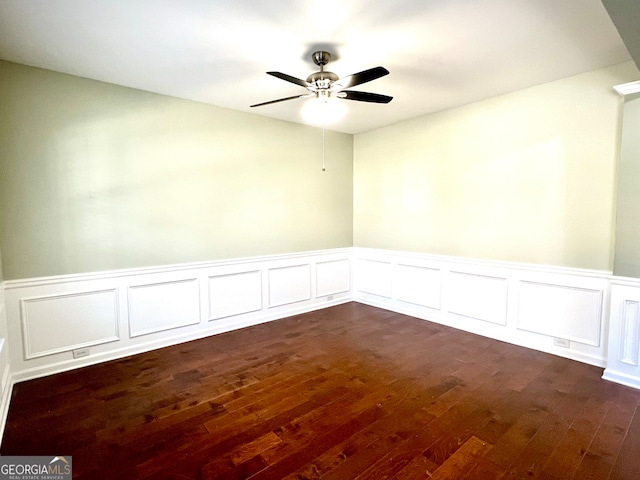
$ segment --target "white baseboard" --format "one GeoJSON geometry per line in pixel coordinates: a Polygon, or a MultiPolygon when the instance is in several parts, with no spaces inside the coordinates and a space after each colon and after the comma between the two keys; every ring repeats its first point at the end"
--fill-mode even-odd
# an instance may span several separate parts
{"type": "Polygon", "coordinates": [[[640,378],[636,375],[630,375],[612,370],[607,368],[604,371],[602,378],[609,381],[627,386],[636,389],[640,389],[640,378]]]}

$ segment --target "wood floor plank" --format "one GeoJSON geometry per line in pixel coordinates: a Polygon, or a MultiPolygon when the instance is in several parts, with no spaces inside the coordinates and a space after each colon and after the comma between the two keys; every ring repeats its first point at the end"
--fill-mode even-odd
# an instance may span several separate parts
{"type": "Polygon", "coordinates": [[[640,437],[640,392],[602,380],[599,368],[493,340],[363,304],[349,303],[77,370],[15,384],[0,452],[4,455],[49,455],[62,452],[73,457],[74,479],[91,480],[120,478],[130,480],[198,479],[375,480],[449,479],[500,480],[507,478],[537,478],[541,480],[599,479],[638,480],[640,437]]]}
{"type": "Polygon", "coordinates": [[[426,412],[420,407],[428,401],[429,393],[412,392],[411,386],[399,387],[400,395],[389,403],[380,405],[386,414],[366,428],[364,433],[371,435],[372,440],[358,450],[352,449],[342,462],[323,474],[322,479],[329,479],[355,478],[382,459],[390,452],[399,447],[404,449],[406,445],[405,441],[411,437],[411,432],[417,430],[416,437],[425,444],[423,449],[445,433],[444,426],[434,421],[434,417],[426,412]]]}
{"type": "Polygon", "coordinates": [[[640,407],[637,407],[634,414],[632,421],[626,435],[626,440],[621,449],[613,469],[610,480],[621,480],[629,478],[635,475],[640,477],[640,407]]]}
{"type": "Polygon", "coordinates": [[[388,477],[392,480],[419,480],[428,479],[432,476],[434,471],[439,467],[430,460],[421,454],[415,457],[392,477],[388,477]]]}
{"type": "Polygon", "coordinates": [[[487,453],[492,447],[492,446],[474,436],[472,436],[431,475],[431,480],[457,480],[467,471],[472,470],[476,465],[479,459],[487,453]]]}
{"type": "MultiPolygon", "coordinates": [[[[548,462],[549,458],[559,445],[561,441],[567,434],[576,417],[583,408],[586,400],[581,394],[564,394],[559,401],[553,405],[543,423],[521,453],[512,463],[504,477],[505,479],[530,477],[539,478],[543,468],[548,462]]],[[[570,459],[564,459],[562,468],[566,477],[573,469],[570,459]]],[[[581,390],[575,388],[577,383],[573,378],[566,384],[572,384],[572,388],[580,392],[581,390]]],[[[554,381],[554,388],[559,385],[554,381]]]]}
{"type": "Polygon", "coordinates": [[[349,437],[376,419],[379,414],[378,409],[370,409],[357,415],[336,428],[316,436],[313,442],[308,443],[299,449],[263,470],[251,478],[255,480],[268,480],[276,478],[280,479],[310,462],[322,452],[334,446],[339,438],[349,437]]]}
{"type": "MultiPolygon", "coordinates": [[[[490,444],[495,445],[507,431],[509,431],[522,415],[530,408],[531,404],[523,395],[522,393],[511,389],[497,388],[496,391],[499,395],[499,400],[491,404],[492,408],[493,414],[486,424],[484,425],[475,432],[476,436],[490,444]]],[[[499,381],[494,375],[493,379],[499,381]]]]}
{"type": "Polygon", "coordinates": [[[378,439],[377,435],[370,429],[365,428],[323,452],[310,462],[287,475],[283,480],[301,480],[299,479],[315,480],[320,479],[325,473],[336,468],[341,464],[348,460],[353,455],[374,442],[378,439]]]}
{"type": "Polygon", "coordinates": [[[542,470],[544,474],[554,478],[572,478],[577,470],[609,408],[611,404],[601,402],[590,398],[585,404],[581,411],[547,460],[542,470]]]}
{"type": "MultiPolygon", "coordinates": [[[[605,478],[609,478],[620,451],[624,443],[629,426],[636,410],[631,408],[631,399],[619,402],[612,398],[610,406],[574,476],[575,480],[593,480],[605,478]]],[[[634,437],[630,436],[628,440],[633,441],[634,437]]]]}
{"type": "Polygon", "coordinates": [[[500,480],[505,472],[495,464],[483,457],[477,459],[477,462],[470,468],[461,474],[458,480],[500,480]]]}

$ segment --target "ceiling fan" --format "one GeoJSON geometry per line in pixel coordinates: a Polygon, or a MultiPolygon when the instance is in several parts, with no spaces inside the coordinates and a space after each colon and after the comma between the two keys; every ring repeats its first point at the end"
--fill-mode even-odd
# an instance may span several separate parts
{"type": "Polygon", "coordinates": [[[373,103],[389,103],[393,97],[374,93],[355,91],[346,89],[374,80],[389,74],[388,70],[380,66],[359,72],[345,77],[339,78],[337,74],[324,70],[324,66],[328,64],[331,59],[330,53],[325,51],[316,51],[312,55],[313,62],[320,67],[320,71],[313,73],[303,80],[284,73],[273,71],[266,72],[270,75],[306,88],[309,93],[282,98],[252,105],[250,107],[257,107],[295,99],[315,97],[325,102],[332,98],[336,98],[373,103]]]}

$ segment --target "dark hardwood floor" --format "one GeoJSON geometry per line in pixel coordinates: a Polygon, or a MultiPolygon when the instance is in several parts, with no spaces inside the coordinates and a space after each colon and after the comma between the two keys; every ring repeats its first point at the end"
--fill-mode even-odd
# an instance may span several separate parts
{"type": "Polygon", "coordinates": [[[73,455],[74,478],[85,479],[460,479],[640,479],[640,392],[602,380],[600,368],[525,349],[361,304],[351,303],[16,385],[1,449],[2,455],[73,455]]]}

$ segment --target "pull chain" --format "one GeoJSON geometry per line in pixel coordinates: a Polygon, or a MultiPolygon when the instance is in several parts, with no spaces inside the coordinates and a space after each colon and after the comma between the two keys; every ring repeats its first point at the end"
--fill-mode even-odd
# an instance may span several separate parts
{"type": "Polygon", "coordinates": [[[324,173],[325,169],[325,124],[323,121],[322,130],[322,170],[324,173]]]}

